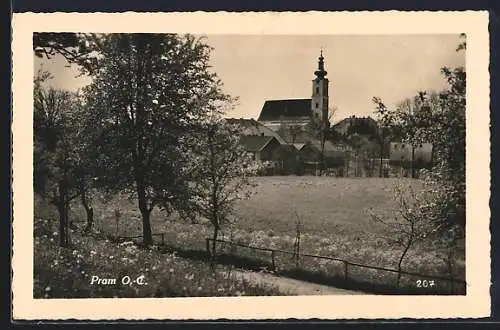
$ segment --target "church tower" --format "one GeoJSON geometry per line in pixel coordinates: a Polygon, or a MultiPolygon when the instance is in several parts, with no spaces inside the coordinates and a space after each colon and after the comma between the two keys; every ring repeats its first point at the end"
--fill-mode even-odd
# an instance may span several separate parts
{"type": "Polygon", "coordinates": [[[312,81],[313,89],[311,101],[312,117],[313,123],[318,124],[329,125],[328,120],[328,105],[329,103],[328,88],[329,79],[324,77],[328,74],[327,73],[324,68],[324,58],[321,51],[320,56],[318,59],[318,70],[314,73],[317,77],[312,81]]]}

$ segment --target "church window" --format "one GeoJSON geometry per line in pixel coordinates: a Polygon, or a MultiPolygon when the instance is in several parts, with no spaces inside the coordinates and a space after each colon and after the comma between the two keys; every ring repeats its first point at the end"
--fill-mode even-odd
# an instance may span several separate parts
{"type": "Polygon", "coordinates": [[[317,86],[316,89],[316,94],[319,94],[319,86],[317,86]]]}
{"type": "Polygon", "coordinates": [[[319,108],[319,103],[316,103],[315,106],[317,108],[319,108]]]}

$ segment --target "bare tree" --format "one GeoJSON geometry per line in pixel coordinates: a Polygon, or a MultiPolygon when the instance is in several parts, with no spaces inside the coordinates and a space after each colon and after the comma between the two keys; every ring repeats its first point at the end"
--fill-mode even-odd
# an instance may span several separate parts
{"type": "Polygon", "coordinates": [[[320,177],[323,174],[325,165],[325,145],[326,141],[330,138],[330,129],[331,121],[338,109],[336,106],[329,109],[328,114],[326,120],[322,119],[318,124],[319,128],[320,148],[319,162],[320,164],[319,173],[320,177]]]}
{"type": "Polygon", "coordinates": [[[417,193],[411,186],[405,186],[398,184],[395,188],[395,197],[398,207],[397,216],[392,219],[388,219],[384,217],[377,215],[371,210],[369,212],[372,220],[376,223],[385,227],[385,238],[389,245],[398,247],[402,249],[397,266],[398,273],[396,283],[399,287],[403,262],[409,251],[414,244],[427,238],[433,233],[440,229],[440,222],[435,220],[441,216],[439,208],[435,207],[436,203],[431,202],[441,198],[438,191],[432,187],[422,190],[417,193]]]}
{"type": "Polygon", "coordinates": [[[216,247],[219,233],[226,225],[230,225],[232,220],[236,220],[233,214],[236,201],[249,197],[253,183],[250,178],[258,173],[260,168],[259,164],[251,158],[239,141],[240,132],[239,127],[227,124],[219,115],[208,118],[193,135],[193,146],[192,157],[193,161],[189,170],[192,176],[192,192],[190,200],[195,213],[208,219],[213,229],[211,259],[211,267],[215,268],[217,252],[216,247]]]}

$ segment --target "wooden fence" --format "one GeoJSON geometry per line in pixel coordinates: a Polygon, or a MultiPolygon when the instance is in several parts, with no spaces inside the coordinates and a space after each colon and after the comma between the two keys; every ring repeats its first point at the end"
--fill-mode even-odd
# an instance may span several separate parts
{"type": "MultiPolygon", "coordinates": [[[[401,275],[412,276],[425,279],[445,281],[450,283],[452,292],[454,290],[455,284],[465,287],[466,283],[464,280],[441,276],[423,274],[414,272],[400,271],[394,269],[376,266],[362,264],[339,258],[318,255],[303,253],[296,254],[298,253],[285,250],[253,246],[246,244],[221,239],[217,239],[216,243],[228,245],[232,248],[239,246],[253,250],[258,251],[268,252],[272,268],[276,270],[277,264],[277,254],[291,255],[296,260],[298,266],[298,260],[302,257],[307,257],[315,259],[320,259],[333,261],[343,263],[342,271],[344,280],[346,281],[350,279],[350,271],[354,267],[394,273],[400,273],[401,275]]],[[[211,255],[211,247],[213,240],[212,238],[206,238],[206,252],[211,255]]],[[[152,236],[156,236],[161,238],[161,245],[165,246],[165,233],[153,233],[152,236]]],[[[119,236],[120,239],[138,239],[142,238],[142,234],[137,236],[119,236]]]]}
{"type": "MultiPolygon", "coordinates": [[[[387,272],[398,273],[402,275],[412,276],[432,280],[439,280],[449,282],[453,291],[454,283],[465,286],[466,282],[463,280],[447,277],[424,274],[414,272],[400,271],[393,269],[382,267],[362,264],[353,262],[343,259],[325,256],[304,253],[300,253],[298,255],[294,252],[284,250],[252,246],[245,244],[219,239],[216,239],[217,243],[227,244],[232,247],[237,246],[259,251],[264,251],[269,252],[272,267],[276,269],[276,254],[278,253],[295,256],[296,258],[305,257],[316,259],[321,259],[339,262],[343,263],[343,272],[344,280],[349,280],[349,269],[353,267],[357,267],[387,272]]],[[[206,238],[206,248],[208,253],[210,253],[210,247],[213,240],[212,238],[206,238]]]]}

